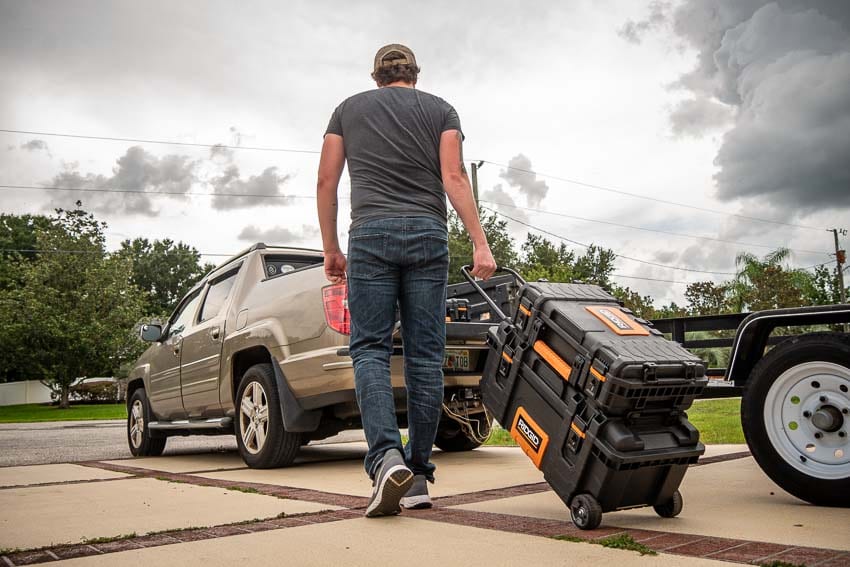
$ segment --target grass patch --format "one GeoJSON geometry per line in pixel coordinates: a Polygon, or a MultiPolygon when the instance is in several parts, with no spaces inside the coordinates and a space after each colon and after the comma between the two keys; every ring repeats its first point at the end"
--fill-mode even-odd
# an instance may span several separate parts
{"type": "Polygon", "coordinates": [[[700,432],[700,440],[706,444],[741,444],[746,443],[741,425],[740,410],[741,398],[726,398],[728,399],[697,400],[687,412],[689,420],[700,432]]]}
{"type": "Polygon", "coordinates": [[[68,409],[60,409],[56,406],[49,404],[26,404],[22,405],[4,406],[0,407],[0,423],[21,423],[63,421],[124,419],[127,417],[126,405],[122,404],[74,404],[68,409]]]}
{"type": "Polygon", "coordinates": [[[517,444],[513,438],[511,437],[509,432],[496,424],[494,424],[492,428],[491,433],[484,445],[491,446],[516,446],[517,444]]]}
{"type": "Polygon", "coordinates": [[[642,555],[657,555],[657,552],[642,544],[637,542],[628,534],[621,534],[595,540],[584,539],[580,537],[565,535],[554,536],[553,539],[570,542],[579,543],[586,543],[598,545],[609,548],[625,550],[638,552],[642,555]]]}
{"type": "Polygon", "coordinates": [[[138,535],[134,532],[131,533],[114,536],[107,537],[87,538],[82,539],[81,543],[89,545],[100,544],[107,543],[115,541],[128,539],[136,537],[138,535]]]}
{"type": "Polygon", "coordinates": [[[644,545],[635,541],[629,534],[621,534],[619,535],[615,535],[600,539],[592,542],[608,548],[628,550],[637,552],[641,555],[658,555],[655,551],[644,545]]]}
{"type": "MultiPolygon", "coordinates": [[[[687,412],[689,419],[700,432],[700,440],[706,444],[742,444],[746,442],[742,430],[740,418],[740,398],[730,398],[726,399],[697,400],[687,412]]],[[[516,443],[508,431],[498,425],[494,424],[490,437],[485,444],[491,446],[515,446],[516,443]]]]}
{"type": "Polygon", "coordinates": [[[254,488],[250,487],[243,487],[233,485],[235,486],[229,486],[225,489],[239,492],[253,494],[260,494],[260,491],[254,488]]]}

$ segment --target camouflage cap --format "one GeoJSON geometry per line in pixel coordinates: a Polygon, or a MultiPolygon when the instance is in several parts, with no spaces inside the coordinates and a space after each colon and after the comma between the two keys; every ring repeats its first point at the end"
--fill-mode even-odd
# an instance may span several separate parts
{"type": "Polygon", "coordinates": [[[374,70],[376,73],[379,69],[396,65],[408,65],[417,66],[415,57],[411,49],[401,44],[389,44],[380,48],[375,55],[374,64],[374,70]]]}

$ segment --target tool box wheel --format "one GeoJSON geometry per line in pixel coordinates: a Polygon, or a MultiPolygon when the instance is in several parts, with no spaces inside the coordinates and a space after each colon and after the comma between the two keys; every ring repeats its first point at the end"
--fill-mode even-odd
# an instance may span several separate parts
{"type": "Polygon", "coordinates": [[[653,506],[654,510],[660,517],[671,518],[678,516],[681,512],[683,508],[683,497],[678,489],[667,502],[653,506]]]}
{"type": "Polygon", "coordinates": [[[571,519],[578,528],[584,530],[591,530],[596,528],[600,525],[602,518],[602,510],[600,505],[596,499],[588,494],[580,494],[572,499],[570,506],[571,519]]]}

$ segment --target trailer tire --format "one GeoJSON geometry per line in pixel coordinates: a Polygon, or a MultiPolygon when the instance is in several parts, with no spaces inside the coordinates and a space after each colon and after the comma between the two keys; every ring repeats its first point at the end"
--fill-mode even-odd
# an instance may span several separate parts
{"type": "MultiPolygon", "coordinates": [[[[470,436],[469,432],[462,427],[456,421],[449,419],[444,419],[439,426],[434,443],[441,450],[447,452],[461,452],[474,450],[482,445],[483,441],[470,436]]],[[[484,413],[479,416],[469,418],[472,425],[485,438],[489,436],[492,424],[484,419],[484,413]]]]}
{"type": "Polygon", "coordinates": [[[850,507],[850,374],[850,336],[836,333],[815,333],[787,339],[764,356],[754,368],[744,388],[741,407],[742,426],[748,446],[760,467],[780,487],[798,498],[819,506],[850,507]]]}

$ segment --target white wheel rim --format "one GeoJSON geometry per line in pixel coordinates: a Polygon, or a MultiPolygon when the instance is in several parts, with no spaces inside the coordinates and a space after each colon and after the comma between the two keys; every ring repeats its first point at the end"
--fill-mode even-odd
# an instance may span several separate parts
{"type": "Polygon", "coordinates": [[[763,416],[767,433],[773,447],[782,458],[795,469],[811,477],[828,480],[850,478],[850,372],[849,368],[833,363],[814,361],[797,365],[785,371],[774,381],[766,397],[763,416]],[[830,427],[823,429],[816,424],[822,425],[825,414],[831,417],[830,427]]]}
{"type": "Polygon", "coordinates": [[[250,454],[256,454],[260,452],[265,444],[268,433],[269,415],[268,399],[265,391],[259,382],[250,382],[243,392],[240,403],[240,433],[243,445],[250,454]]]}
{"type": "Polygon", "coordinates": [[[130,429],[129,430],[129,434],[131,442],[134,448],[139,448],[141,445],[143,440],[144,426],[144,409],[141,400],[135,400],[132,405],[129,420],[130,429]]]}

